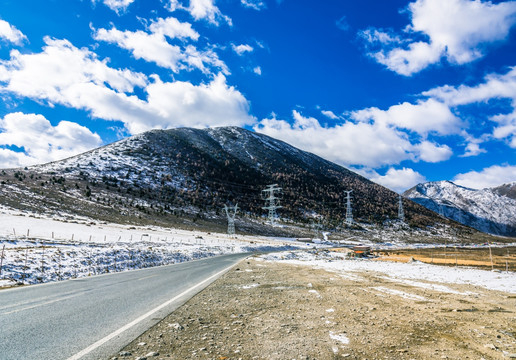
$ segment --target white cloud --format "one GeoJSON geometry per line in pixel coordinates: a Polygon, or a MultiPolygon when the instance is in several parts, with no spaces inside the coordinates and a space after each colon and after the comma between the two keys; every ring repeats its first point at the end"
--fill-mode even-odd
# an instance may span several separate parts
{"type": "Polygon", "coordinates": [[[145,121],[133,121],[128,128],[133,133],[144,131],[150,128],[166,128],[182,126],[196,127],[236,125],[240,126],[254,123],[255,119],[249,115],[249,103],[242,94],[233,87],[227,85],[225,76],[219,74],[211,83],[197,86],[187,82],[164,83],[158,80],[146,88],[148,95],[148,108],[155,110],[160,115],[155,118],[147,117],[145,121]]]}
{"type": "Polygon", "coordinates": [[[376,122],[394,125],[397,127],[407,129],[423,135],[433,132],[442,135],[446,135],[459,132],[461,123],[459,119],[452,113],[447,105],[433,99],[428,99],[424,101],[420,101],[416,104],[407,103],[407,102],[397,105],[392,106],[387,110],[381,110],[375,107],[353,112],[350,116],[359,121],[366,122],[372,119],[376,122]]]}
{"type": "Polygon", "coordinates": [[[188,23],[180,21],[173,17],[169,17],[165,19],[160,18],[155,21],[153,21],[149,27],[149,29],[152,33],[164,35],[172,39],[176,38],[198,40],[199,35],[196,31],[192,29],[192,25],[188,23]]]}
{"type": "Polygon", "coordinates": [[[475,86],[471,86],[461,85],[457,87],[448,86],[448,85],[432,89],[423,93],[423,95],[435,98],[451,106],[457,106],[480,102],[484,102],[494,98],[506,98],[513,99],[516,103],[516,67],[512,67],[506,74],[490,74],[485,77],[484,82],[475,86]]]}
{"type": "MultiPolygon", "coordinates": [[[[475,0],[418,0],[408,5],[408,11],[411,17],[411,24],[406,27],[404,31],[408,47],[390,47],[373,35],[373,30],[365,33],[371,37],[362,36],[371,43],[378,42],[381,46],[381,50],[370,52],[371,56],[391,70],[403,75],[408,76],[420,71],[430,65],[439,62],[442,57],[446,58],[450,63],[458,65],[468,63],[484,56],[486,46],[506,39],[512,26],[516,23],[516,2],[510,1],[497,4],[475,0]],[[424,36],[429,40],[421,41],[414,41],[409,38],[414,35],[424,36]]],[[[383,33],[379,30],[377,35],[383,33]]]]}
{"type": "Polygon", "coordinates": [[[36,54],[21,54],[16,51],[11,52],[11,60],[0,62],[0,74],[4,73],[0,91],[27,97],[35,100],[61,104],[72,108],[88,110],[93,117],[109,120],[122,121],[132,134],[156,128],[170,128],[180,126],[192,126],[199,127],[229,125],[245,125],[256,121],[249,114],[249,103],[239,91],[227,84],[224,75],[219,74],[209,83],[196,85],[186,82],[162,82],[157,76],[153,76],[154,82],[149,85],[149,79],[143,75],[126,70],[116,70],[109,67],[105,61],[98,60],[96,54],[86,49],[78,49],[65,40],[52,40],[47,38],[43,52],[36,54]],[[135,86],[143,89],[146,99],[141,99],[132,94],[135,86]]]}
{"type": "Polygon", "coordinates": [[[294,123],[277,119],[274,114],[268,119],[264,119],[254,126],[254,130],[287,142],[306,151],[312,152],[331,161],[347,166],[364,166],[372,168],[388,165],[397,164],[405,160],[432,162],[439,162],[449,159],[453,154],[452,150],[446,145],[441,145],[425,140],[420,142],[412,143],[408,134],[384,121],[362,122],[355,123],[349,120],[331,127],[323,127],[317,119],[301,115],[298,111],[294,110],[293,115],[294,123]]]}
{"type": "Polygon", "coordinates": [[[155,63],[161,67],[167,68],[177,73],[181,70],[190,70],[196,68],[207,74],[211,73],[211,69],[215,68],[229,75],[229,70],[225,64],[212,49],[200,51],[193,45],[188,45],[183,48],[177,45],[171,45],[165,38],[189,38],[194,40],[198,40],[199,34],[192,29],[190,24],[180,22],[174,18],[167,19],[160,19],[152,23],[149,27],[150,33],[141,30],[135,31],[120,31],[114,27],[111,29],[98,29],[93,36],[97,40],[115,44],[120,47],[130,51],[135,58],[155,63]]]}
{"type": "Polygon", "coordinates": [[[259,11],[264,9],[267,7],[265,2],[260,0],[241,0],[241,3],[244,7],[253,9],[259,11]]]}
{"type": "Polygon", "coordinates": [[[395,169],[395,168],[390,167],[384,175],[380,175],[374,171],[369,171],[365,173],[365,176],[369,178],[370,180],[386,187],[396,192],[401,193],[410,188],[420,183],[426,182],[427,180],[424,176],[410,168],[395,169]]]}
{"type": "Polygon", "coordinates": [[[257,75],[261,76],[262,74],[262,70],[260,66],[257,66],[253,68],[253,72],[257,75]]]}
{"type": "Polygon", "coordinates": [[[18,112],[6,115],[3,119],[0,119],[0,145],[15,146],[23,149],[23,153],[6,149],[0,149],[0,159],[5,161],[1,163],[3,167],[17,167],[58,160],[78,154],[97,147],[101,145],[101,140],[98,134],[92,132],[88,129],[75,123],[67,121],[61,121],[58,125],[54,126],[42,115],[34,114],[26,114],[18,112]]]}
{"type": "Polygon", "coordinates": [[[240,56],[247,52],[251,52],[255,49],[253,47],[247,44],[243,44],[239,45],[232,44],[232,48],[234,52],[240,56]]]}
{"type": "Polygon", "coordinates": [[[417,148],[419,154],[418,158],[426,162],[434,163],[444,161],[449,159],[453,154],[451,148],[446,145],[440,145],[426,140],[414,146],[417,148]]]}
{"type": "Polygon", "coordinates": [[[166,9],[171,12],[173,12],[179,9],[184,9],[184,8],[178,0],[168,0],[165,5],[165,9],[166,9]]]}
{"type": "Polygon", "coordinates": [[[508,165],[495,165],[484,169],[479,172],[475,171],[471,171],[467,173],[458,174],[453,180],[456,184],[470,188],[479,189],[494,187],[507,183],[514,182],[516,181],[516,166],[508,165]]]}
{"type": "Polygon", "coordinates": [[[22,32],[12,25],[5,21],[0,19],[0,39],[2,39],[10,42],[17,45],[22,45],[23,41],[27,39],[25,35],[22,32]]]}
{"type": "MultiPolygon", "coordinates": [[[[126,11],[127,9],[135,0],[102,0],[103,3],[112,10],[118,13],[126,11]]],[[[91,0],[94,4],[100,0],[91,0]]]]}
{"type": "Polygon", "coordinates": [[[112,91],[125,92],[132,92],[135,86],[142,87],[148,82],[143,74],[125,70],[117,70],[109,67],[105,61],[98,60],[95,54],[86,49],[79,49],[75,47],[67,40],[57,40],[46,37],[44,40],[46,44],[41,53],[35,54],[23,54],[15,50],[11,51],[11,61],[0,61],[0,67],[3,73],[2,80],[8,83],[1,89],[24,96],[43,99],[53,102],[66,103],[78,108],[84,99],[76,93],[82,88],[88,87],[102,89],[108,89],[104,84],[108,84],[112,91]]]}
{"type": "Polygon", "coordinates": [[[254,127],[255,131],[283,140],[304,150],[312,152],[329,160],[344,165],[358,165],[376,167],[388,164],[394,164],[413,157],[410,153],[412,145],[404,134],[390,127],[380,124],[358,123],[348,122],[332,127],[322,127],[317,119],[303,117],[298,111],[293,111],[294,123],[292,124],[284,120],[279,120],[275,118],[265,119],[254,127]]]}
{"type": "Polygon", "coordinates": [[[321,113],[325,116],[329,118],[335,120],[340,118],[336,115],[336,114],[331,111],[327,110],[322,110],[321,113]]]}
{"type": "MultiPolygon", "coordinates": [[[[486,76],[484,82],[475,86],[471,86],[461,85],[457,87],[448,86],[444,86],[432,89],[423,93],[423,95],[437,99],[451,107],[455,107],[477,103],[486,103],[492,99],[511,99],[512,112],[496,114],[487,118],[496,124],[492,134],[493,138],[506,140],[510,147],[516,148],[516,67],[512,67],[506,74],[490,74],[486,76]]],[[[475,154],[479,152],[485,152],[474,144],[468,145],[465,156],[469,154],[475,154]]],[[[477,140],[476,144],[480,143],[477,140]]]]}
{"type": "Polygon", "coordinates": [[[227,16],[222,14],[219,9],[215,4],[215,0],[190,0],[190,3],[187,9],[195,20],[204,20],[217,26],[219,25],[219,21],[222,20],[232,27],[232,20],[227,16]]]}

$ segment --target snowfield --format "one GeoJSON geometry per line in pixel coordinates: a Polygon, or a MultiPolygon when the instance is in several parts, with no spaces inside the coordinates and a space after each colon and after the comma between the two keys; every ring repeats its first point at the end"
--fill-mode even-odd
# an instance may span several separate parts
{"type": "Polygon", "coordinates": [[[95,223],[83,218],[65,222],[1,209],[0,215],[0,287],[18,284],[32,284],[127,270],[170,264],[219,255],[233,253],[312,248],[313,244],[307,244],[284,238],[269,238],[257,236],[242,236],[230,237],[223,234],[154,227],[138,227],[113,224],[95,223]]]}
{"type": "MultiPolygon", "coordinates": [[[[466,295],[475,295],[471,293],[463,293],[453,288],[453,284],[467,284],[491,290],[496,290],[516,294],[516,272],[500,272],[460,267],[442,266],[422,263],[417,261],[409,263],[399,263],[369,259],[345,259],[343,254],[325,251],[312,250],[310,251],[289,251],[263,255],[259,258],[268,261],[279,261],[299,265],[306,265],[340,274],[345,277],[358,280],[361,274],[367,272],[377,273],[381,277],[392,282],[403,283],[412,286],[436,290],[443,292],[456,293],[466,295]]],[[[397,294],[402,296],[405,294],[397,294]]]]}

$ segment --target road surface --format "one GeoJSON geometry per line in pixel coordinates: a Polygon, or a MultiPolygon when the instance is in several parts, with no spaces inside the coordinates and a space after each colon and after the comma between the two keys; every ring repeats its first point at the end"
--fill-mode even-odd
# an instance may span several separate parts
{"type": "Polygon", "coordinates": [[[159,321],[217,278],[248,254],[233,254],[178,264],[58,282],[4,290],[0,291],[0,358],[4,360],[35,359],[41,360],[50,359],[94,359],[105,358],[115,353],[122,347],[159,321]]]}

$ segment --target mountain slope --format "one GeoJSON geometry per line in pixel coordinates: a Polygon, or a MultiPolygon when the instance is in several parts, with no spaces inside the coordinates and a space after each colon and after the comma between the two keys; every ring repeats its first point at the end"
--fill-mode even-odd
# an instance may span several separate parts
{"type": "Polygon", "coordinates": [[[516,200],[500,194],[500,190],[490,189],[477,190],[459,186],[449,181],[438,181],[419,184],[413,188],[406,191],[404,195],[416,202],[434,211],[463,224],[470,226],[481,231],[497,235],[516,236],[516,200]]]}
{"type": "Polygon", "coordinates": [[[510,198],[516,200],[516,182],[511,182],[513,183],[509,183],[501,185],[497,187],[492,188],[491,190],[500,195],[502,195],[510,198]]]}
{"type": "MultiPolygon", "coordinates": [[[[340,227],[345,217],[345,190],[353,190],[353,215],[356,220],[364,222],[379,222],[397,217],[398,205],[397,194],[342,167],[270,137],[234,127],[201,130],[186,128],[150,131],[65,160],[23,169],[4,170],[0,175],[3,185],[0,191],[0,204],[34,211],[65,215],[70,213],[108,221],[168,224],[174,223],[186,225],[224,228],[226,220],[221,211],[224,204],[237,203],[241,209],[239,227],[261,225],[264,220],[264,202],[260,195],[266,185],[276,183],[283,188],[281,203],[284,207],[277,212],[286,223],[305,224],[320,218],[327,228],[340,227]]],[[[434,213],[415,203],[406,200],[405,211],[407,221],[411,226],[423,227],[442,222],[434,213]]]]}

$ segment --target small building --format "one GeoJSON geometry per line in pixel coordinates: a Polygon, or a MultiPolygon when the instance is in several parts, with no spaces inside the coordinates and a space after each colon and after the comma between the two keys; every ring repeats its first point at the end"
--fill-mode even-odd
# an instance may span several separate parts
{"type": "Polygon", "coordinates": [[[353,246],[352,250],[353,252],[353,256],[356,257],[362,257],[369,256],[371,253],[371,248],[370,246],[358,245],[357,246],[353,246]]]}

